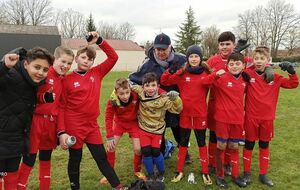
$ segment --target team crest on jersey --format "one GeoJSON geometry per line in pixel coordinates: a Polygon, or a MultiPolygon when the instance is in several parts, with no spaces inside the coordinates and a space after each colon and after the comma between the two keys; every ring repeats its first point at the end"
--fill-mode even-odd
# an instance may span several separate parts
{"type": "Polygon", "coordinates": [[[53,85],[54,83],[54,79],[49,79],[48,82],[48,84],[53,85]]]}
{"type": "Polygon", "coordinates": [[[136,104],[138,102],[135,100],[131,102],[134,104],[136,104]]]}
{"type": "Polygon", "coordinates": [[[233,83],[232,82],[228,82],[227,85],[227,87],[232,87],[233,85],[233,83]]]}
{"type": "Polygon", "coordinates": [[[90,76],[90,77],[91,82],[95,82],[93,81],[95,80],[93,76],[90,76]]]}
{"type": "Polygon", "coordinates": [[[255,83],[255,78],[251,78],[250,81],[251,83],[255,83]]]}
{"type": "Polygon", "coordinates": [[[267,84],[269,85],[274,85],[274,81],[272,81],[267,84]]]}
{"type": "Polygon", "coordinates": [[[206,121],[202,121],[202,126],[205,126],[206,125],[206,121]]]}
{"type": "Polygon", "coordinates": [[[75,88],[79,87],[80,85],[80,83],[78,82],[74,82],[73,84],[75,88]]]}
{"type": "Polygon", "coordinates": [[[246,83],[242,83],[242,86],[245,87],[246,87],[246,83]]]}
{"type": "Polygon", "coordinates": [[[186,82],[190,82],[191,81],[190,77],[186,77],[186,82]]]}

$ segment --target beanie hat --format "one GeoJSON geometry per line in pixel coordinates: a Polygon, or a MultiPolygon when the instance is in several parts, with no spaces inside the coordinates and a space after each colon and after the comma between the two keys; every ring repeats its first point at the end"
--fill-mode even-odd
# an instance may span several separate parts
{"type": "Polygon", "coordinates": [[[160,33],[162,34],[158,34],[155,38],[154,43],[154,48],[156,48],[167,49],[171,43],[170,37],[167,35],[163,33],[160,33]]]}
{"type": "Polygon", "coordinates": [[[195,54],[199,55],[199,56],[202,62],[203,55],[201,49],[198,45],[192,45],[188,47],[186,53],[187,60],[188,58],[191,54],[195,54]]]}

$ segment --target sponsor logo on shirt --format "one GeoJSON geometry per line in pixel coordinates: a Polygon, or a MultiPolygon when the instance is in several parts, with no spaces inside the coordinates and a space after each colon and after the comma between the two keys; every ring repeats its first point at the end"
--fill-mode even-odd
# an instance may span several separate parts
{"type": "Polygon", "coordinates": [[[78,82],[74,82],[73,84],[75,88],[79,87],[80,85],[80,83],[78,82]]]}
{"type": "Polygon", "coordinates": [[[54,83],[54,79],[50,79],[48,80],[48,84],[49,84],[53,85],[54,83]]]}
{"type": "Polygon", "coordinates": [[[250,81],[251,83],[255,83],[255,78],[251,78],[250,81]]]}
{"type": "Polygon", "coordinates": [[[269,85],[274,85],[274,81],[272,81],[267,84],[269,85]]]}
{"type": "Polygon", "coordinates": [[[191,81],[190,77],[186,77],[186,82],[190,82],[191,81]]]}
{"type": "Polygon", "coordinates": [[[93,81],[95,80],[93,76],[90,76],[90,77],[91,82],[95,82],[93,81]]]}
{"type": "Polygon", "coordinates": [[[205,126],[206,125],[206,121],[202,121],[202,126],[205,126]]]}
{"type": "Polygon", "coordinates": [[[232,87],[233,85],[233,83],[232,82],[228,82],[227,85],[227,87],[232,87]]]}

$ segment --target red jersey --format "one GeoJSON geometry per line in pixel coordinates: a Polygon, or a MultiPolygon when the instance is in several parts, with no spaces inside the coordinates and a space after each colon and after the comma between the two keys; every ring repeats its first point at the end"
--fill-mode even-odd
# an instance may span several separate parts
{"type": "Polygon", "coordinates": [[[113,105],[110,99],[109,101],[108,99],[107,103],[105,115],[106,135],[107,138],[110,138],[114,136],[113,129],[115,127],[131,128],[132,127],[138,126],[137,116],[138,106],[139,108],[138,100],[138,96],[135,92],[131,92],[131,95],[129,104],[125,106],[120,105],[122,106],[113,105]]]}
{"type": "Polygon", "coordinates": [[[279,93],[280,87],[289,89],[297,87],[299,83],[297,74],[289,75],[289,78],[286,78],[276,73],[274,75],[274,80],[268,84],[264,79],[264,74],[260,75],[253,70],[247,68],[246,72],[250,75],[251,79],[250,79],[247,91],[246,100],[246,104],[245,108],[247,116],[252,118],[264,120],[274,120],[279,93]]]}
{"type": "Polygon", "coordinates": [[[54,69],[53,67],[50,67],[45,83],[45,84],[40,87],[39,86],[38,95],[38,103],[37,105],[34,113],[36,114],[47,115],[57,116],[58,114],[58,109],[59,101],[62,91],[62,80],[63,76],[59,75],[54,69]],[[54,102],[50,103],[46,103],[44,99],[44,93],[50,90],[52,87],[53,89],[53,93],[55,93],[55,97],[54,102]]]}
{"type": "Polygon", "coordinates": [[[241,76],[237,78],[227,71],[225,74],[220,77],[217,76],[215,72],[207,77],[202,77],[203,83],[209,84],[213,84],[216,99],[214,119],[217,121],[230,124],[243,124],[244,118],[244,95],[246,87],[246,83],[241,76]]]}
{"type": "Polygon", "coordinates": [[[201,77],[206,76],[207,76],[207,72],[204,72],[200,74],[192,74],[186,71],[181,75],[174,74],[170,74],[167,69],[162,75],[161,78],[161,84],[165,86],[175,85],[176,84],[178,86],[181,98],[183,103],[183,109],[179,116],[198,117],[199,117],[203,119],[206,119],[207,115],[207,108],[206,99],[209,87],[201,82],[201,77]]]}
{"type": "Polygon", "coordinates": [[[107,56],[106,60],[100,64],[90,69],[90,70],[83,74],[78,73],[75,71],[65,77],[63,81],[63,91],[60,104],[60,111],[58,121],[58,132],[66,131],[64,130],[69,127],[75,128],[78,127],[85,127],[83,126],[76,126],[76,121],[80,120],[89,121],[96,121],[100,113],[99,104],[101,84],[103,77],[111,70],[118,60],[118,56],[113,48],[105,41],[104,41],[98,46],[103,50],[107,56]]]}

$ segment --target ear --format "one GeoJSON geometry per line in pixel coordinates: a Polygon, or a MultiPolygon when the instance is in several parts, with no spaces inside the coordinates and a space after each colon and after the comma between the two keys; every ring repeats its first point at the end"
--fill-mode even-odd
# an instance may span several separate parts
{"type": "Polygon", "coordinates": [[[29,63],[26,59],[24,62],[24,68],[27,70],[29,63]]]}

